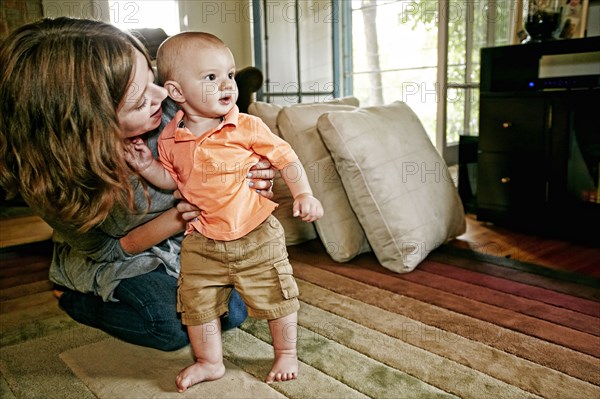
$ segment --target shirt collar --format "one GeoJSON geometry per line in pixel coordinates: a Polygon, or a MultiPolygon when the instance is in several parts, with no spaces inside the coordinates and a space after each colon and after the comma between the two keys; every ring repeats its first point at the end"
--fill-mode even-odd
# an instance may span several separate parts
{"type": "Polygon", "coordinates": [[[237,105],[233,105],[235,106],[223,117],[223,122],[220,126],[219,129],[224,126],[226,125],[230,125],[230,124],[236,127],[237,127],[239,118],[239,109],[237,105]]]}
{"type": "MultiPolygon", "coordinates": [[[[173,118],[177,123],[170,124],[171,129],[164,129],[163,133],[163,138],[177,138],[177,140],[183,140],[188,135],[194,135],[183,124],[184,110],[179,110],[173,118]]],[[[227,125],[231,125],[237,128],[239,117],[239,109],[236,104],[230,111],[230,112],[223,116],[220,124],[214,129],[202,135],[203,136],[208,136],[217,132],[227,125]]]]}

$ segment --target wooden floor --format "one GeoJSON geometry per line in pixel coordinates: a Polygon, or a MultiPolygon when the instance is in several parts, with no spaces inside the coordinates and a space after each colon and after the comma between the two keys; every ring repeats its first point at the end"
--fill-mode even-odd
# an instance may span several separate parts
{"type": "MultiPolygon", "coordinates": [[[[467,215],[467,232],[452,242],[456,247],[466,248],[490,255],[508,257],[519,261],[537,264],[551,268],[572,271],[595,277],[600,278],[600,248],[559,240],[548,239],[502,228],[478,221],[474,215],[467,215]]],[[[13,298],[22,295],[27,295],[29,290],[50,290],[52,286],[47,280],[48,268],[50,264],[52,255],[52,246],[50,240],[36,243],[0,249],[0,300],[13,298]]]]}
{"type": "Polygon", "coordinates": [[[546,266],[550,268],[571,271],[600,278],[600,248],[590,245],[586,245],[558,239],[550,239],[520,232],[478,221],[474,215],[467,215],[467,229],[466,233],[454,240],[453,245],[464,248],[469,248],[474,251],[491,255],[511,258],[523,262],[546,266]]]}

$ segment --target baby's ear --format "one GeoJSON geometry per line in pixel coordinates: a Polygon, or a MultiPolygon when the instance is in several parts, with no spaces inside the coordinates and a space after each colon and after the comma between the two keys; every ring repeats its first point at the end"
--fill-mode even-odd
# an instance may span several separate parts
{"type": "Polygon", "coordinates": [[[164,86],[167,90],[169,97],[178,103],[182,103],[185,102],[185,98],[178,82],[170,80],[169,80],[165,82],[164,86]]]}

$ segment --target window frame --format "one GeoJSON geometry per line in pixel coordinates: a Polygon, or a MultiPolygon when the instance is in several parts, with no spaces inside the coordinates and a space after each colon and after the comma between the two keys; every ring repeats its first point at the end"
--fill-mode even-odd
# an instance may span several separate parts
{"type": "MultiPolygon", "coordinates": [[[[328,91],[308,91],[302,90],[302,56],[300,51],[301,33],[300,25],[296,17],[295,22],[296,66],[297,90],[292,92],[288,90],[284,91],[273,90],[269,87],[270,78],[268,48],[269,41],[268,28],[268,18],[262,17],[268,9],[268,0],[252,0],[253,23],[254,63],[256,67],[262,71],[264,76],[264,85],[256,94],[256,100],[268,102],[277,97],[297,96],[299,104],[304,96],[331,96],[335,98],[340,97],[341,88],[340,73],[343,69],[341,65],[341,56],[340,13],[339,0],[330,0],[332,25],[331,32],[332,56],[332,77],[333,81],[332,90],[328,91]]],[[[299,15],[300,0],[290,0],[295,2],[295,15],[299,15]]]]}
{"type": "MultiPolygon", "coordinates": [[[[265,53],[268,49],[268,26],[261,13],[267,6],[268,0],[253,0],[254,61],[256,66],[265,74],[265,84],[257,94],[257,100],[269,102],[273,98],[292,94],[297,96],[299,103],[305,95],[331,95],[335,97],[353,95],[353,77],[352,26],[352,5],[350,1],[340,0],[330,0],[333,12],[332,31],[333,91],[309,92],[302,91],[299,83],[296,93],[269,91],[269,67],[265,53]]],[[[462,4],[467,6],[465,49],[465,73],[464,83],[448,82],[449,24],[448,18],[438,18],[437,56],[437,81],[436,87],[438,99],[436,114],[435,146],[449,164],[458,163],[458,142],[447,143],[448,107],[448,89],[464,90],[463,134],[474,135],[470,128],[473,90],[479,90],[479,81],[472,80],[474,39],[474,22],[475,2],[468,1],[462,4]]],[[[489,17],[486,22],[486,47],[493,46],[495,42],[496,21],[489,17]]],[[[299,50],[302,33],[296,20],[297,80],[301,83],[301,60],[299,50]]],[[[518,15],[513,11],[522,5],[522,0],[517,0],[517,6],[510,8],[510,31],[514,33],[518,15]]],[[[452,2],[458,0],[437,0],[438,10],[444,10],[447,16],[452,2]]],[[[479,2],[487,2],[487,7],[496,7],[498,2],[508,0],[480,0],[479,2]]],[[[295,2],[297,11],[299,0],[290,0],[295,2]]]]}

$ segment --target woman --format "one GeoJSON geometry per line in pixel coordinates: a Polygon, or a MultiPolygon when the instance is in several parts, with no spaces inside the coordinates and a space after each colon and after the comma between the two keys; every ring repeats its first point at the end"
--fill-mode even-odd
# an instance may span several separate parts
{"type": "MultiPolygon", "coordinates": [[[[126,341],[163,350],[175,350],[187,344],[189,339],[176,314],[176,294],[180,244],[185,223],[198,215],[198,210],[186,203],[177,201],[171,193],[155,189],[133,174],[124,160],[123,140],[144,134],[154,152],[159,130],[174,112],[170,108],[163,117],[161,105],[167,92],[155,84],[148,57],[143,47],[136,39],[112,26],[98,21],[59,18],[44,20],[24,26],[11,33],[0,46],[0,183],[9,194],[20,193],[26,202],[54,229],[56,242],[50,273],[50,280],[66,288],[58,294],[60,306],[75,320],[103,330],[126,341]]],[[[246,318],[246,309],[237,294],[231,296],[229,314],[222,322],[224,327],[233,328],[246,318]]],[[[271,179],[274,172],[262,163],[253,173],[254,178],[271,179]]],[[[253,181],[261,195],[271,197],[269,180],[253,181]]]]}

